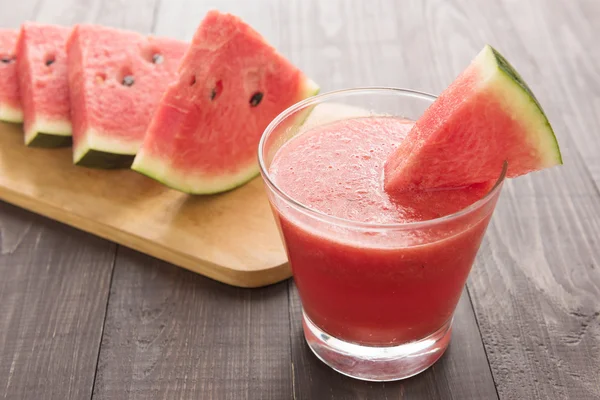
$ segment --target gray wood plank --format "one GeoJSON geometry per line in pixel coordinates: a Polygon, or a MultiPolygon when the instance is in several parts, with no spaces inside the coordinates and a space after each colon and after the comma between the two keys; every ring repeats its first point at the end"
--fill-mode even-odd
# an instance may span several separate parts
{"type": "Polygon", "coordinates": [[[565,130],[571,134],[574,146],[583,159],[597,186],[600,186],[600,143],[597,139],[597,130],[600,125],[600,115],[598,108],[600,97],[600,75],[598,68],[600,61],[600,49],[598,45],[598,21],[600,17],[600,2],[575,1],[566,3],[554,0],[547,2],[537,0],[524,5],[520,12],[516,13],[517,6],[512,2],[506,2],[504,9],[520,40],[513,45],[522,46],[524,53],[529,54],[531,63],[538,72],[537,79],[541,86],[547,86],[548,82],[553,82],[547,89],[562,118],[556,121],[561,124],[565,124],[565,130]],[[534,50],[541,47],[546,50],[542,52],[534,50]]]}
{"type": "Polygon", "coordinates": [[[73,0],[37,0],[36,7],[35,20],[39,22],[56,24],[68,26],[76,23],[89,22],[93,21],[102,0],[87,0],[83,1],[73,0]]]}
{"type": "Polygon", "coordinates": [[[519,2],[506,0],[501,2],[488,2],[484,8],[472,1],[458,1],[453,5],[443,2],[430,3],[430,42],[440,44],[429,53],[429,60],[441,66],[439,76],[447,85],[487,41],[497,46],[524,76],[544,106],[556,130],[566,166],[520,178],[507,183],[480,253],[479,264],[472,273],[469,282],[477,317],[501,399],[565,399],[569,398],[588,399],[600,398],[600,385],[597,372],[600,368],[600,310],[598,306],[600,287],[598,236],[600,220],[600,197],[592,175],[594,155],[598,145],[588,141],[599,128],[597,116],[592,113],[597,101],[598,79],[577,80],[595,76],[584,57],[598,58],[598,48],[592,41],[586,42],[585,26],[598,18],[592,15],[574,14],[571,2],[519,2]]]}
{"type": "Polygon", "coordinates": [[[167,1],[163,0],[159,3],[155,13],[156,19],[153,34],[178,38],[184,40],[190,40],[206,12],[212,9],[217,9],[223,12],[229,12],[239,16],[259,32],[273,45],[284,52],[287,50],[286,46],[281,46],[281,37],[287,28],[285,16],[290,10],[290,6],[287,1],[277,0],[256,0],[249,2],[242,0],[175,0],[167,1]]]}
{"type": "Polygon", "coordinates": [[[5,28],[18,29],[21,23],[25,20],[30,20],[35,18],[38,10],[38,4],[37,0],[22,0],[24,1],[15,2],[10,4],[6,3],[2,6],[2,11],[0,14],[0,27],[5,28]]]}
{"type": "Polygon", "coordinates": [[[159,0],[88,0],[84,1],[78,0],[39,0],[37,6],[36,21],[59,24],[68,26],[78,23],[96,23],[126,29],[135,30],[147,34],[152,30],[153,19],[159,0]]]}
{"type": "Polygon", "coordinates": [[[291,387],[289,324],[286,282],[260,289],[241,289],[228,286],[125,248],[119,248],[111,292],[93,399],[233,399],[285,399],[290,397],[291,387]]]}
{"type": "MultiPolygon", "coordinates": [[[[134,30],[146,34],[151,33],[156,15],[156,10],[161,0],[101,0],[97,8],[97,12],[92,22],[96,23],[126,29],[134,30]]],[[[167,0],[164,2],[169,3],[167,0]]]]}
{"type": "Polygon", "coordinates": [[[455,316],[452,341],[446,353],[434,366],[422,373],[405,381],[386,383],[360,382],[344,376],[330,369],[313,355],[305,341],[302,330],[301,313],[301,302],[294,284],[290,280],[290,304],[292,357],[294,380],[294,399],[436,399],[491,399],[498,398],[494,386],[491,382],[491,375],[469,298],[465,289],[458,305],[455,316]]]}
{"type": "MultiPolygon", "coordinates": [[[[95,237],[58,224],[2,202],[0,208],[0,317],[0,397],[10,399],[85,399],[91,396],[114,256],[115,246],[95,237]]],[[[0,15],[0,26],[17,28],[23,20],[39,19],[42,2],[25,0],[3,5],[0,15]]]]}
{"type": "Polygon", "coordinates": [[[8,399],[85,399],[91,396],[114,256],[114,245],[100,239],[0,202],[0,303],[0,397],[8,399]]]}

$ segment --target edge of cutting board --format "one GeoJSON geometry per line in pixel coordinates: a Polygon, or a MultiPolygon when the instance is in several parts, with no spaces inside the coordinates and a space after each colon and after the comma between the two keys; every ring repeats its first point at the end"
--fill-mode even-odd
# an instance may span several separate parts
{"type": "MultiPolygon", "coordinates": [[[[101,179],[104,172],[117,186],[125,175],[109,176],[109,172],[95,170],[84,173],[85,168],[73,166],[70,161],[62,160],[57,164],[46,166],[43,160],[36,164],[28,161],[37,156],[44,158],[70,156],[70,149],[31,149],[23,145],[20,125],[0,123],[0,199],[15,205],[165,261],[230,285],[251,288],[272,284],[291,277],[291,272],[268,205],[262,184],[259,178],[243,187],[227,194],[213,197],[208,201],[210,212],[209,218],[212,226],[226,230],[221,237],[225,238],[241,230],[243,239],[248,239],[260,233],[257,244],[246,246],[257,252],[264,252],[264,260],[252,254],[252,265],[244,266],[236,261],[229,264],[211,261],[212,255],[198,258],[186,251],[186,247],[174,248],[159,240],[153,240],[143,236],[148,228],[145,223],[139,225],[138,232],[132,231],[131,224],[122,229],[119,218],[108,219],[109,223],[93,218],[94,212],[83,215],[61,201],[67,198],[72,185],[65,184],[58,188],[58,194],[47,195],[48,186],[40,188],[40,193],[36,192],[36,185],[41,175],[53,174],[50,181],[63,179],[66,183],[71,172],[76,180],[89,173],[88,179],[101,179]],[[225,204],[223,213],[234,211],[242,213],[241,223],[246,225],[240,229],[233,227],[221,228],[236,218],[220,215],[214,209],[219,207],[218,202],[225,204]],[[234,210],[236,202],[242,207],[247,203],[243,196],[250,196],[252,204],[259,204],[259,210],[246,218],[247,209],[234,210]],[[19,186],[23,179],[27,182],[23,186],[19,186]],[[253,233],[253,225],[260,225],[253,233]],[[223,224],[219,224],[219,218],[223,218],[223,224]],[[11,162],[18,165],[6,165],[11,162]]],[[[132,171],[119,172],[137,176],[131,180],[135,183],[142,180],[146,189],[152,185],[160,185],[132,171]]],[[[190,218],[195,219],[198,210],[203,210],[203,204],[178,209],[172,212],[189,212],[190,218]]],[[[150,192],[156,192],[168,201],[173,200],[174,192],[167,188],[155,190],[151,188],[150,192]]],[[[130,211],[137,212],[136,207],[144,207],[135,201],[128,205],[123,201],[130,211]]],[[[185,223],[183,229],[197,229],[200,224],[185,223]]],[[[189,220],[178,216],[171,221],[176,223],[189,220]]],[[[102,197],[99,206],[111,200],[102,197]]],[[[178,231],[178,235],[187,238],[187,233],[178,231]]],[[[162,228],[161,221],[154,221],[155,225],[162,228]]],[[[243,251],[238,258],[242,260],[246,259],[243,251]]],[[[178,237],[170,242],[177,244],[178,237]]],[[[228,248],[221,253],[227,255],[228,248]]],[[[210,250],[210,243],[204,246],[210,250]]],[[[181,200],[177,199],[176,203],[181,204],[181,200]]],[[[156,215],[150,215],[151,220],[156,215]]],[[[212,232],[205,235],[211,236],[212,232]]]]}

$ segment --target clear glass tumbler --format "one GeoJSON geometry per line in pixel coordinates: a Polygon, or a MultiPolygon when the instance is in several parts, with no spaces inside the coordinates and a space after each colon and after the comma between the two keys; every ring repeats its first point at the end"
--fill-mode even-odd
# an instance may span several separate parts
{"type": "Polygon", "coordinates": [[[499,166],[499,179],[484,197],[456,213],[435,219],[409,223],[373,224],[341,219],[307,207],[279,188],[270,175],[269,169],[274,156],[284,143],[314,127],[341,119],[369,116],[395,116],[416,120],[435,99],[432,95],[409,90],[390,88],[358,88],[327,93],[310,98],[291,107],[278,116],[265,130],[259,146],[259,163],[273,211],[276,218],[303,306],[303,324],[306,341],[316,356],[338,372],[359,379],[374,381],[389,381],[407,378],[425,370],[441,357],[450,342],[453,314],[501,190],[507,166],[499,166]]]}

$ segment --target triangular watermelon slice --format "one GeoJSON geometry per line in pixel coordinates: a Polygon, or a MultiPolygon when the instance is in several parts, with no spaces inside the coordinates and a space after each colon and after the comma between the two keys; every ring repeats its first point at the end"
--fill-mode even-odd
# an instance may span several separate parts
{"type": "Polygon", "coordinates": [[[22,107],[21,108],[18,86],[18,80],[16,64],[16,46],[18,31],[7,29],[0,29],[0,121],[4,121],[18,123],[22,122],[23,118],[22,107]]]}
{"type": "Polygon", "coordinates": [[[24,118],[25,143],[30,146],[49,147],[67,146],[71,144],[70,106],[67,76],[67,60],[65,48],[66,40],[70,32],[70,28],[53,25],[27,22],[21,26],[17,47],[17,65],[19,81],[19,89],[24,118]]]}
{"type": "Polygon", "coordinates": [[[176,71],[188,44],[174,39],[147,37],[135,32],[94,25],[79,25],[74,28],[67,45],[68,52],[70,92],[72,104],[73,138],[73,158],[77,165],[102,168],[120,168],[129,167],[142,142],[148,124],[166,87],[176,76],[176,71]]]}
{"type": "Polygon", "coordinates": [[[514,177],[563,163],[554,133],[542,108],[530,89],[521,77],[502,55],[488,45],[479,54],[468,67],[439,97],[418,120],[406,138],[388,160],[385,167],[385,189],[390,193],[412,190],[459,187],[499,178],[504,160],[508,162],[507,177],[514,177]]]}
{"type": "Polygon", "coordinates": [[[195,33],[192,44],[182,63],[177,81],[170,86],[151,122],[142,147],[135,160],[132,168],[169,186],[188,193],[201,194],[216,193],[234,188],[246,182],[258,174],[257,149],[260,137],[269,122],[282,111],[296,102],[316,93],[319,89],[316,85],[265,41],[263,37],[240,19],[232,15],[211,11],[206,16],[195,33]]]}

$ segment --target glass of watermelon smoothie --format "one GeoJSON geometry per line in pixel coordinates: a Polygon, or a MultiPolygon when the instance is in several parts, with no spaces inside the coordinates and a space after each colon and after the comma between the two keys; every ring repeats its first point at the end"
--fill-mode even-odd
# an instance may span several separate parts
{"type": "Polygon", "coordinates": [[[282,236],[302,303],[304,332],[308,345],[318,358],[334,369],[349,376],[365,380],[384,381],[403,379],[423,371],[440,358],[449,344],[454,312],[502,187],[507,165],[499,165],[496,180],[457,189],[407,193],[390,196],[384,191],[384,163],[435,97],[415,91],[389,88],[362,88],[333,92],[313,97],[288,108],[267,127],[259,146],[259,163],[271,205],[282,236]]]}

